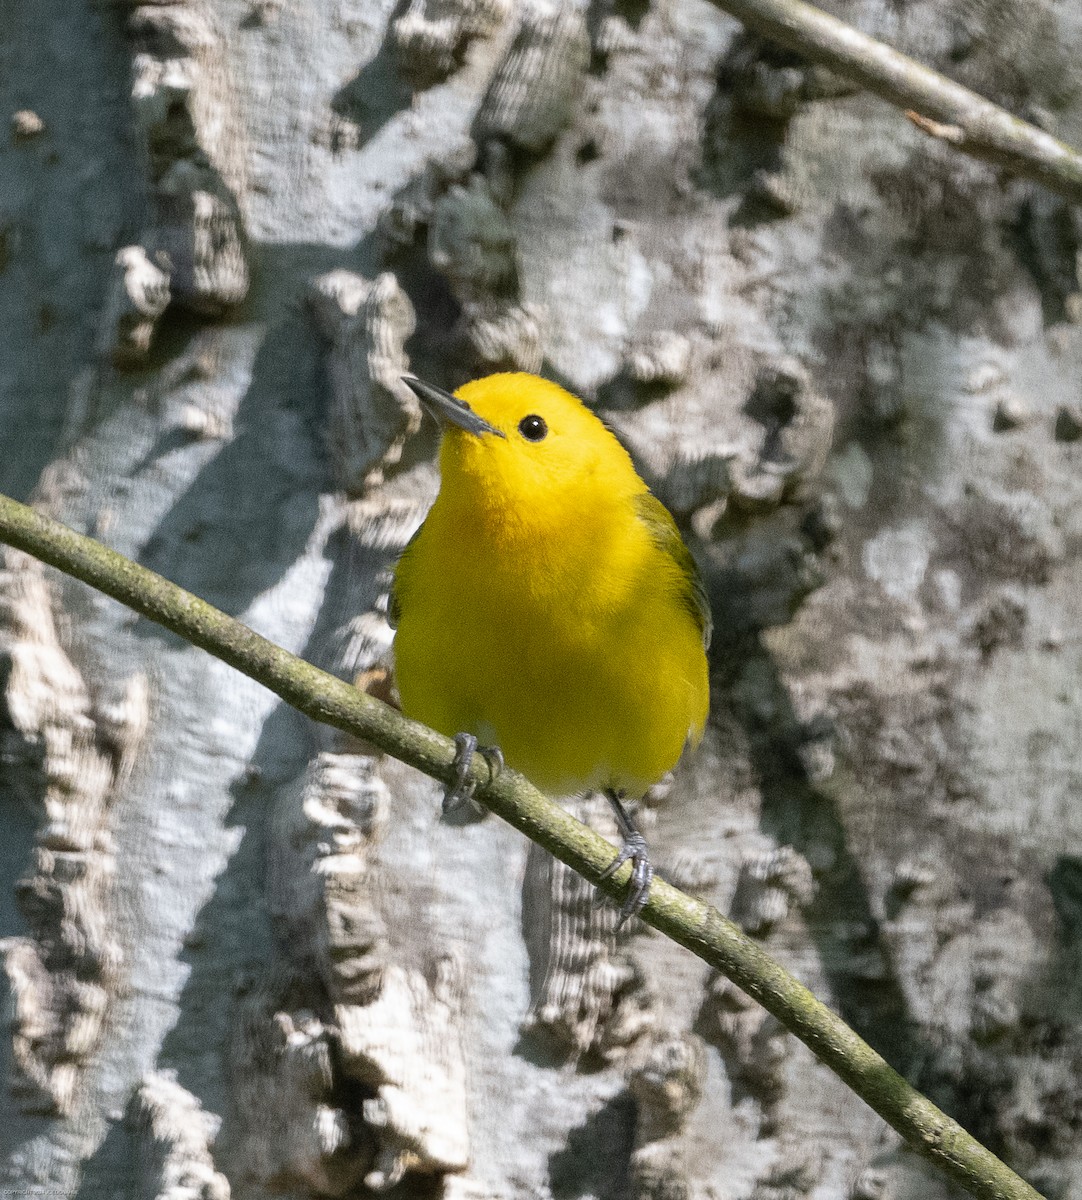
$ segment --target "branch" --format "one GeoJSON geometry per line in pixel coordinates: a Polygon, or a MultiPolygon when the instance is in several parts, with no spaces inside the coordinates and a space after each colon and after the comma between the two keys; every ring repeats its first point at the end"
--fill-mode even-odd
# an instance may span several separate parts
{"type": "Polygon", "coordinates": [[[947,140],[970,155],[1009,169],[1013,173],[1033,180],[1073,202],[1082,204],[1082,153],[972,91],[802,0],[711,0],[718,7],[766,37],[859,83],[862,87],[906,111],[905,116],[934,137],[949,129],[947,140]]]}
{"type": "MultiPolygon", "coordinates": [[[[122,555],[13,500],[0,495],[0,540],[94,587],[219,658],[260,683],[304,714],[356,736],[445,783],[452,779],[453,742],[282,649],[210,605],[122,555]]],[[[761,1004],[802,1041],[915,1149],[980,1200],[1041,1200],[1037,1192],[919,1092],[837,1016],[717,910],[656,879],[641,918],[721,972],[761,1004]]],[[[503,772],[492,782],[487,761],[475,754],[471,771],[481,803],[613,897],[621,897],[628,883],[630,865],[602,884],[600,876],[615,854],[614,847],[512,771],[503,772]]]]}

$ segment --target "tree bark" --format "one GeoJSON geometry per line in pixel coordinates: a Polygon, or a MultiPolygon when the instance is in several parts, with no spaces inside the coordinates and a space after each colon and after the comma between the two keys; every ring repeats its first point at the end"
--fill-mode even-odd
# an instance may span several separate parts
{"type": "MultiPolygon", "coordinates": [[[[1082,974],[1078,558],[1082,228],[1077,208],[929,136],[834,74],[759,39],[699,0],[575,7],[534,2],[123,4],[16,0],[6,15],[1,81],[12,124],[0,174],[0,488],[113,545],[339,676],[387,692],[387,573],[435,493],[434,436],[398,377],[409,370],[446,387],[498,369],[543,370],[598,408],[679,520],[706,574],[715,614],[712,721],[704,745],[640,813],[661,874],[727,910],[904,1073],[1051,1198],[1082,1192],[1082,974]]],[[[0,930],[9,1021],[0,1052],[0,1194],[245,1196],[652,1197],[946,1197],[949,1193],[841,1083],[737,989],[643,927],[619,934],[586,883],[497,821],[439,822],[437,785],[393,760],[298,717],[255,684],[75,583],[11,553],[0,576],[0,930]]],[[[1082,24],[1069,5],[923,2],[896,9],[841,3],[831,11],[1077,146],[1082,143],[1082,24]]],[[[611,837],[603,803],[576,797],[568,806],[611,837]]]]}

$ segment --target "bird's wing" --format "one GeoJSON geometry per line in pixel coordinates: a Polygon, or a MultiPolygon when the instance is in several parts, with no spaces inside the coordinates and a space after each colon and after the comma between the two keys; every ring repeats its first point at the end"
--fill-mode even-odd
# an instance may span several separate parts
{"type": "Polygon", "coordinates": [[[700,630],[705,648],[709,648],[712,632],[712,616],[703,580],[695,561],[688,549],[670,512],[650,491],[635,496],[637,514],[649,531],[656,546],[674,562],[679,580],[679,597],[700,630]]]}
{"type": "Polygon", "coordinates": [[[389,596],[388,613],[388,622],[392,629],[396,629],[400,620],[402,609],[402,581],[408,569],[408,558],[424,526],[423,521],[421,526],[413,533],[398,558],[392,579],[389,596]]]}

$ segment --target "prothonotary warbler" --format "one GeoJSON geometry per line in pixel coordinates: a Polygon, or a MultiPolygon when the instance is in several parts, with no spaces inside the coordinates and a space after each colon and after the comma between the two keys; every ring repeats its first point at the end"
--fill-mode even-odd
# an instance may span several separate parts
{"type": "Polygon", "coordinates": [[[653,874],[645,842],[621,802],[624,796],[636,798],[674,766],[686,745],[699,743],[709,703],[707,657],[712,622],[701,577],[671,515],[636,472],[628,454],[598,417],[560,386],[527,373],[505,373],[482,378],[450,393],[414,378],[404,380],[443,426],[440,491],[426,519],[398,561],[391,598],[396,678],[404,713],[457,740],[460,786],[448,789],[445,806],[461,801],[468,763],[479,742],[550,795],[603,789],[615,812],[624,845],[608,874],[630,858],[633,875],[621,922],[645,905],[653,874]]]}

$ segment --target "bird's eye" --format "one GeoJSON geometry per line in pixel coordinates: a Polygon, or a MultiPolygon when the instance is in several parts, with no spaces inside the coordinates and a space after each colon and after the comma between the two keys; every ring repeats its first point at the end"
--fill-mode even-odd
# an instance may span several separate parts
{"type": "Polygon", "coordinates": [[[534,413],[523,418],[518,425],[519,432],[528,440],[535,442],[543,440],[549,430],[543,418],[534,413]]]}

